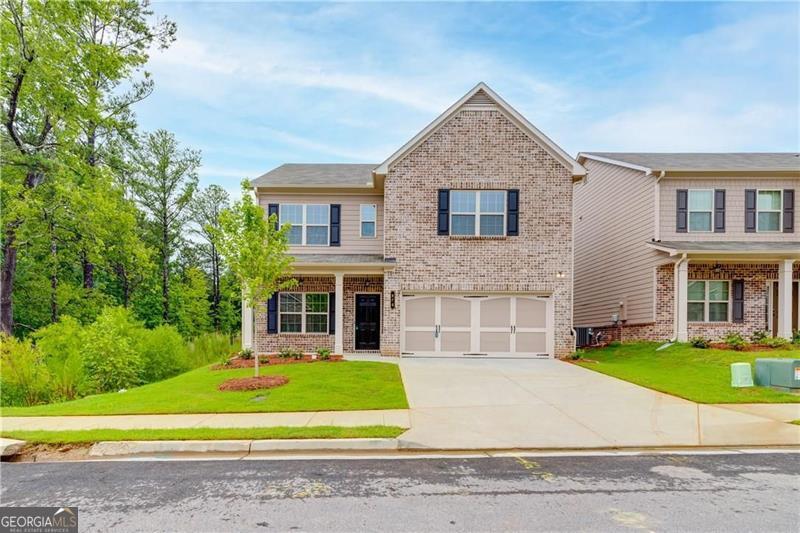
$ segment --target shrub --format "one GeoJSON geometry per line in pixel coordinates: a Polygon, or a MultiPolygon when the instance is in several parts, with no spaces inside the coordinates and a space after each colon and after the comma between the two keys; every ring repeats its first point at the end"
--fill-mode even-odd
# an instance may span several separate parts
{"type": "Polygon", "coordinates": [[[227,335],[213,332],[200,334],[187,344],[187,356],[189,367],[194,368],[207,365],[213,362],[227,362],[231,353],[236,352],[240,344],[238,340],[227,335]]]}
{"type": "Polygon", "coordinates": [[[761,341],[762,345],[773,348],[787,348],[790,344],[790,340],[780,337],[768,337],[761,341]]]}
{"type": "Polygon", "coordinates": [[[724,342],[733,350],[740,351],[744,349],[748,344],[740,332],[731,331],[726,334],[724,338],[724,342]]]}
{"type": "Polygon", "coordinates": [[[142,361],[142,369],[141,380],[146,383],[162,380],[180,373],[189,369],[186,353],[186,347],[182,337],[175,327],[167,325],[163,325],[150,330],[142,329],[136,341],[135,349],[142,361]]]}
{"type": "Polygon", "coordinates": [[[569,358],[572,360],[580,360],[583,356],[585,352],[581,349],[579,349],[574,352],[570,354],[569,358]]]}
{"type": "Polygon", "coordinates": [[[316,352],[320,360],[328,360],[330,359],[331,351],[330,349],[321,347],[316,349],[316,352]]]}
{"type": "Polygon", "coordinates": [[[800,344],[800,330],[794,330],[793,334],[792,343],[795,344],[800,344]]]}
{"type": "Polygon", "coordinates": [[[254,354],[253,350],[249,348],[244,348],[246,349],[242,349],[239,353],[239,358],[243,359],[244,360],[249,360],[253,359],[254,354]]]}
{"type": "Polygon", "coordinates": [[[123,308],[106,308],[92,325],[86,329],[84,365],[91,382],[93,391],[103,392],[127,388],[141,384],[144,367],[142,359],[136,351],[136,344],[144,329],[140,323],[134,320],[129,311],[123,308]]]}
{"type": "Polygon", "coordinates": [[[751,342],[755,344],[762,344],[766,339],[771,338],[770,332],[767,330],[757,330],[753,332],[750,338],[751,342]]]}
{"type": "Polygon", "coordinates": [[[286,359],[293,359],[297,360],[302,359],[303,353],[297,350],[290,348],[286,347],[281,349],[278,353],[278,357],[286,359]]]}
{"type": "Polygon", "coordinates": [[[49,401],[49,392],[48,388],[49,374],[41,354],[33,345],[30,340],[21,340],[0,334],[0,400],[3,405],[33,405],[49,401]]]}
{"type": "Polygon", "coordinates": [[[703,349],[706,349],[710,347],[710,341],[704,337],[698,336],[694,336],[689,341],[692,347],[703,349]]]}
{"type": "Polygon", "coordinates": [[[622,342],[617,340],[616,340],[608,343],[608,346],[611,347],[618,347],[622,345],[622,342]]]}
{"type": "Polygon", "coordinates": [[[51,400],[72,400],[84,394],[89,384],[84,367],[83,352],[85,333],[84,328],[75,318],[65,315],[57,322],[40,329],[33,334],[37,347],[43,356],[50,375],[51,400]]]}

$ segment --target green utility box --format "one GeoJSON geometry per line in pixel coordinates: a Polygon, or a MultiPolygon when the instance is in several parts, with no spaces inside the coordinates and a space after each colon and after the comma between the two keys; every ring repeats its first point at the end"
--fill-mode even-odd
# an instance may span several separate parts
{"type": "Polygon", "coordinates": [[[785,389],[796,390],[800,390],[800,359],[782,358],[761,358],[756,360],[755,379],[756,385],[776,387],[785,389]]]}

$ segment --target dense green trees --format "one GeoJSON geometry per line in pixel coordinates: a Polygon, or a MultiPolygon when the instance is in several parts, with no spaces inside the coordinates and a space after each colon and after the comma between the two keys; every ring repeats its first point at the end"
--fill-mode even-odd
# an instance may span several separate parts
{"type": "MultiPolygon", "coordinates": [[[[32,337],[41,353],[69,351],[68,347],[44,348],[53,331],[63,332],[93,324],[109,307],[129,308],[133,318],[150,328],[169,323],[187,339],[211,330],[238,333],[240,292],[237,279],[221,259],[205,228],[218,226],[218,216],[230,203],[223,189],[213,186],[197,192],[199,152],[181,146],[175,136],[161,129],[147,134],[138,131],[133,107],[154,90],[154,81],[145,69],[149,54],[174,42],[177,27],[169,20],[155,17],[145,0],[82,1],[0,0],[0,64],[2,68],[2,126],[0,132],[0,211],[2,251],[0,270],[0,331],[22,338],[50,324],[50,335],[32,337]]],[[[61,374],[78,380],[70,369],[75,360],[61,358],[46,369],[50,380],[61,374]]],[[[72,398],[82,385],[63,380],[58,396],[72,398]]],[[[86,354],[100,349],[107,356],[111,347],[96,338],[81,360],[88,365],[86,354]]],[[[125,360],[124,342],[113,346],[125,360]]],[[[25,355],[26,343],[14,348],[25,355]]]]}

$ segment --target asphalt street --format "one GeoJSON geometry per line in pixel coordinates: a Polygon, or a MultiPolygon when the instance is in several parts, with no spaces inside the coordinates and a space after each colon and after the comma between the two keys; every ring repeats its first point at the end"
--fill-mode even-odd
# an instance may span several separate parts
{"type": "Polygon", "coordinates": [[[0,503],[4,506],[78,506],[80,531],[416,531],[661,531],[700,532],[723,531],[800,532],[800,455],[795,453],[758,453],[754,454],[391,459],[385,458],[355,459],[152,461],[41,463],[3,463],[0,469],[0,503]]]}

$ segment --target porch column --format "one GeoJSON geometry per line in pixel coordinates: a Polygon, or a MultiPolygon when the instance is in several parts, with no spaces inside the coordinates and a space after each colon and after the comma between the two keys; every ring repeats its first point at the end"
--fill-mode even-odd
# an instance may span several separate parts
{"type": "Polygon", "coordinates": [[[343,302],[344,298],[343,283],[343,273],[335,273],[335,335],[334,354],[343,354],[343,302]]]}
{"type": "Polygon", "coordinates": [[[688,259],[681,259],[678,265],[677,271],[676,296],[675,294],[677,305],[676,311],[677,319],[677,342],[688,342],[688,279],[688,259]]]}
{"type": "Polygon", "coordinates": [[[253,312],[252,308],[244,298],[242,298],[241,342],[242,346],[242,349],[246,349],[253,348],[253,341],[252,337],[253,327],[252,329],[253,312]]]}
{"type": "Polygon", "coordinates": [[[777,318],[778,322],[777,335],[784,338],[791,340],[792,336],[792,280],[793,260],[785,260],[779,265],[778,288],[778,309],[777,318]]]}

